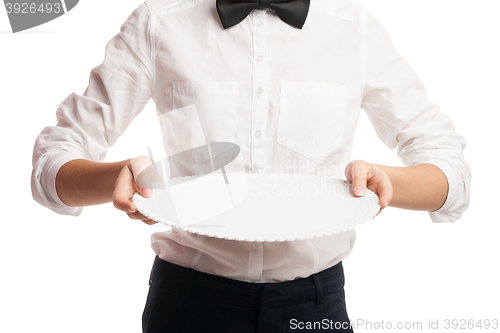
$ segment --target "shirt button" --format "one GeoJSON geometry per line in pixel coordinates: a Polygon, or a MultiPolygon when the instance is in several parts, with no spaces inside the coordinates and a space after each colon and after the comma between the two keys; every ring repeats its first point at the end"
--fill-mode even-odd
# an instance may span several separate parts
{"type": "Polygon", "coordinates": [[[258,88],[256,91],[256,92],[257,95],[261,95],[263,93],[263,89],[262,88],[258,88]]]}
{"type": "Polygon", "coordinates": [[[261,62],[263,60],[263,56],[262,55],[258,55],[260,56],[257,56],[255,60],[257,61],[255,62],[261,62]]]}
{"type": "Polygon", "coordinates": [[[260,136],[261,138],[262,132],[259,130],[258,130],[254,133],[255,137],[259,138],[260,136]]]}
{"type": "Polygon", "coordinates": [[[259,20],[259,21],[256,22],[256,26],[258,27],[262,27],[264,23],[263,22],[259,20]]]}
{"type": "Polygon", "coordinates": [[[257,244],[253,244],[252,243],[251,248],[253,251],[257,251],[258,249],[258,245],[257,244]]]}

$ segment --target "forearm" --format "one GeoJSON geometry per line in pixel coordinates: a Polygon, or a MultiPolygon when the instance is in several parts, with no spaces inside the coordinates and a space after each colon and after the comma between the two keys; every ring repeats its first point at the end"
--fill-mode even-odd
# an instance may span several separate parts
{"type": "Polygon", "coordinates": [[[448,183],[446,178],[442,171],[434,165],[426,163],[408,167],[396,167],[374,164],[388,174],[391,180],[393,188],[393,197],[389,206],[411,210],[434,211],[440,208],[446,200],[448,192],[448,183]]]}
{"type": "Polygon", "coordinates": [[[112,163],[107,163],[95,162],[82,159],[77,159],[64,164],[59,170],[56,177],[56,186],[57,192],[60,198],[66,205],[79,207],[99,204],[111,202],[113,198],[113,194],[116,180],[123,167],[128,164],[130,160],[128,160],[112,163]]]}

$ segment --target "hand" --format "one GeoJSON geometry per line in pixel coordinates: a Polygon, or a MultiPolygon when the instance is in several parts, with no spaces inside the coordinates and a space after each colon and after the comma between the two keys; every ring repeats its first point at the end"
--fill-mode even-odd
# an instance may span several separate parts
{"type": "Polygon", "coordinates": [[[154,165],[149,157],[145,156],[140,156],[131,160],[123,167],[118,176],[115,183],[115,187],[113,195],[113,203],[116,208],[127,213],[130,218],[136,220],[140,220],[148,225],[152,225],[157,223],[138,212],[132,200],[132,197],[136,192],[146,198],[152,196],[152,188],[151,184],[156,181],[161,180],[161,178],[156,172],[154,165]]]}
{"type": "Polygon", "coordinates": [[[379,213],[386,207],[388,206],[393,196],[393,189],[391,180],[386,172],[374,165],[361,160],[355,160],[348,164],[345,170],[345,174],[348,181],[352,182],[353,194],[359,197],[364,195],[366,192],[366,188],[368,188],[379,196],[380,209],[379,213]]]}

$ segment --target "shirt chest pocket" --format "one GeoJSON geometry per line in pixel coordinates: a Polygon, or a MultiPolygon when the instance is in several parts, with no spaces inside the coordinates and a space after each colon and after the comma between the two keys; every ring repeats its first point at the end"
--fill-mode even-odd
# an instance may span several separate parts
{"type": "Polygon", "coordinates": [[[333,83],[311,83],[281,82],[280,108],[277,141],[281,145],[311,160],[318,158],[337,148],[341,145],[343,136],[346,113],[347,98],[345,85],[333,83]]]}
{"type": "Polygon", "coordinates": [[[194,104],[196,107],[202,128],[207,141],[222,141],[235,142],[237,126],[238,94],[238,82],[196,81],[174,81],[172,90],[173,102],[173,110],[194,104]]]}

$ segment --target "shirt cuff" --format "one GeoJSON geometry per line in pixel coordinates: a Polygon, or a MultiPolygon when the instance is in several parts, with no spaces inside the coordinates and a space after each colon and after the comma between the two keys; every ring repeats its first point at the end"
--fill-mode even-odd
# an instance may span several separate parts
{"type": "Polygon", "coordinates": [[[57,204],[67,208],[78,209],[75,215],[79,215],[83,209],[82,207],[72,207],[65,204],[60,198],[57,192],[56,185],[56,177],[59,170],[63,165],[72,160],[78,159],[82,159],[83,157],[79,155],[75,154],[69,154],[66,152],[53,156],[54,162],[48,164],[48,168],[43,174],[46,176],[42,179],[42,183],[48,192],[52,200],[57,204]]]}
{"type": "Polygon", "coordinates": [[[428,213],[433,223],[434,222],[453,222],[457,221],[461,217],[461,213],[457,214],[457,213],[450,209],[458,198],[460,194],[461,185],[461,179],[457,175],[455,171],[452,166],[448,163],[442,160],[438,159],[427,160],[422,163],[432,164],[439,168],[444,174],[447,180],[448,184],[448,191],[446,200],[444,204],[437,210],[428,213]]]}

